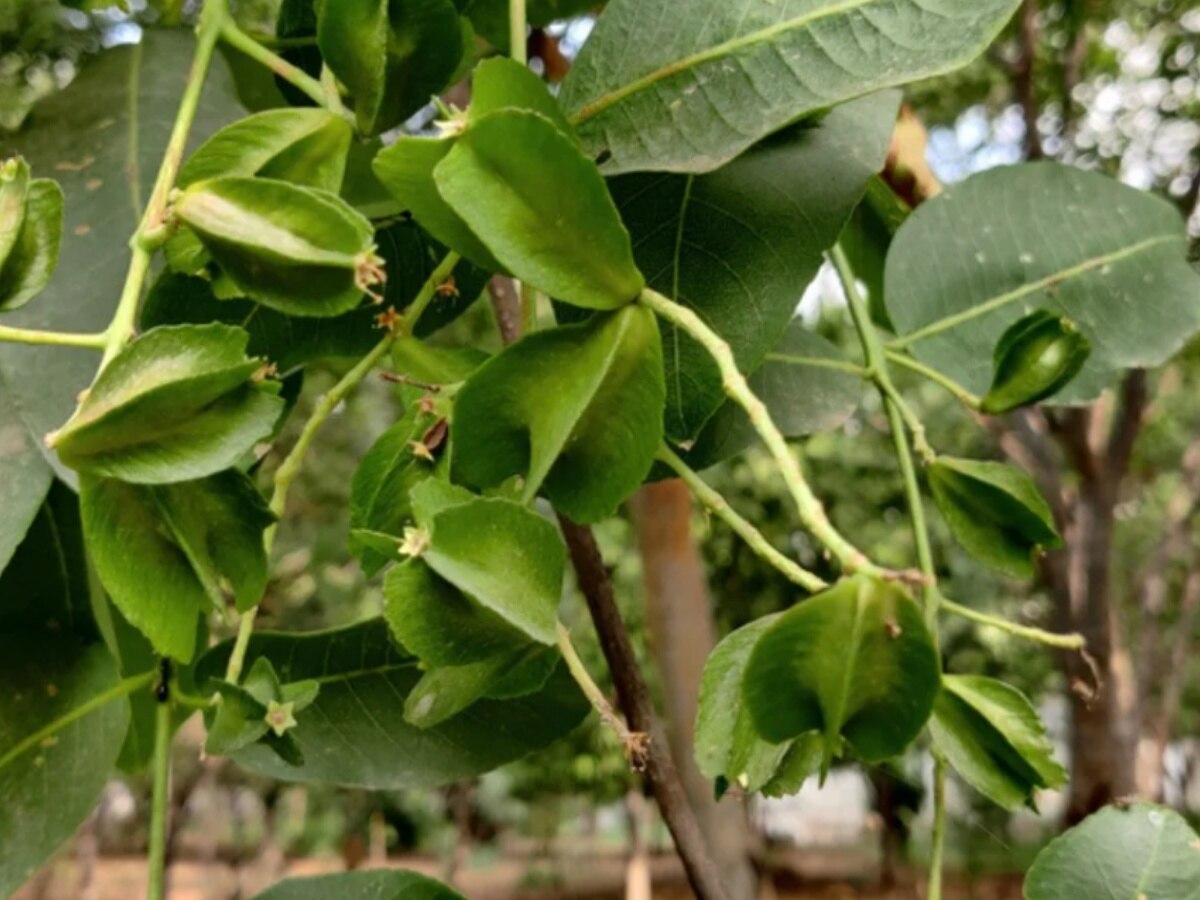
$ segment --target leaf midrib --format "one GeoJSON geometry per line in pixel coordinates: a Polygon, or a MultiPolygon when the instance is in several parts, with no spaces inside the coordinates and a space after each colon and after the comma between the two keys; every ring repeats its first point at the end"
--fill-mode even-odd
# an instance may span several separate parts
{"type": "Polygon", "coordinates": [[[573,125],[580,125],[630,96],[652,87],[660,81],[671,76],[719,59],[760,43],[765,43],[780,35],[807,27],[818,21],[843,13],[851,12],[871,4],[877,0],[844,0],[833,4],[720,43],[702,51],[697,52],[664,66],[601,96],[582,107],[569,118],[573,125]]]}
{"type": "Polygon", "coordinates": [[[936,320],[890,342],[887,348],[895,350],[905,349],[918,342],[953,329],[976,318],[983,316],[1034,293],[1071,280],[1096,269],[1134,256],[1156,246],[1176,241],[1183,242],[1184,238],[1177,234],[1163,234],[1137,242],[1124,248],[1095,256],[1004,293],[986,300],[960,312],[936,320]]]}

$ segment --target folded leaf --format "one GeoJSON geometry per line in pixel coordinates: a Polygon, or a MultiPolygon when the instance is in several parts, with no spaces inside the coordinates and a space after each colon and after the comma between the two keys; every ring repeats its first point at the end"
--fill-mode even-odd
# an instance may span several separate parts
{"type": "Polygon", "coordinates": [[[46,439],[65,463],[82,472],[140,483],[164,483],[200,478],[232,466],[259,441],[270,435],[283,407],[276,383],[252,379],[263,361],[245,357],[248,335],[242,329],[218,324],[158,328],[144,334],[119,353],[96,380],[69,421],[46,439]]]}
{"type": "Polygon", "coordinates": [[[101,582],[124,617],[149,639],[157,652],[188,663],[193,657],[198,616],[223,604],[226,585],[235,598],[239,609],[245,610],[260,600],[267,581],[267,565],[262,532],[273,520],[261,498],[243,474],[231,471],[204,479],[161,486],[129,484],[112,479],[81,478],[80,494],[83,526],[89,552],[101,582]]]}
{"type": "Polygon", "coordinates": [[[1033,576],[1035,553],[1061,545],[1050,508],[1030,477],[1020,470],[1002,463],[943,457],[938,457],[927,469],[930,486],[939,510],[957,541],[975,558],[989,566],[1018,577],[1027,578],[1033,576]]]}
{"type": "Polygon", "coordinates": [[[899,586],[866,576],[852,577],[786,611],[759,639],[750,656],[743,679],[743,696],[760,737],[775,744],[815,730],[824,737],[823,776],[843,739],[867,762],[879,762],[902,752],[926,725],[939,690],[940,660],[916,602],[899,586]]]}
{"type": "MultiPolygon", "coordinates": [[[[236,754],[237,762],[248,769],[285,780],[387,789],[416,786],[423,789],[477,775],[514,760],[564,737],[581,723],[590,707],[568,674],[560,667],[539,691],[510,701],[482,700],[437,726],[422,731],[403,719],[405,700],[421,676],[416,659],[398,648],[390,639],[386,624],[378,618],[346,629],[301,635],[256,632],[249,642],[247,664],[264,655],[271,659],[283,682],[314,678],[320,681],[320,692],[309,711],[290,732],[304,756],[301,766],[289,767],[268,748],[254,745],[236,754]]],[[[232,645],[228,642],[213,649],[200,663],[199,675],[213,677],[223,673],[232,645]]]]}
{"type": "Polygon", "coordinates": [[[100,643],[84,647],[73,636],[50,636],[17,633],[0,635],[0,761],[0,845],[0,895],[9,896],[69,837],[90,813],[107,782],[124,737],[129,718],[128,702],[119,698],[72,718],[82,706],[116,685],[118,678],[114,660],[100,643]],[[20,750],[21,742],[49,726],[52,733],[20,750]]]}
{"type": "Polygon", "coordinates": [[[643,0],[611,0],[567,76],[561,99],[591,154],[607,153],[611,173],[641,170],[704,172],[720,167],[756,141],[803,116],[886,87],[896,86],[957,68],[979,55],[999,32],[1018,5],[1018,0],[980,0],[930,3],[919,0],[683,0],[672,5],[669,14],[643,0]]]}
{"type": "Polygon", "coordinates": [[[593,522],[610,515],[645,479],[661,441],[664,396],[661,348],[655,316],[638,306],[595,316],[585,323],[538,332],[516,343],[480,367],[457,395],[452,425],[451,474],[454,480],[478,488],[492,487],[519,473],[525,476],[524,493],[527,500],[540,492],[575,521],[593,522]]]}
{"type": "Polygon", "coordinates": [[[1053,746],[1038,715],[1026,697],[1013,687],[993,679],[977,676],[947,676],[943,677],[943,689],[936,702],[930,728],[935,745],[964,780],[998,805],[1013,810],[1024,804],[1034,808],[1034,794],[1038,789],[1057,788],[1066,783],[1067,773],[1053,757],[1053,746]]]}
{"type": "Polygon", "coordinates": [[[1138,802],[1128,807],[1106,807],[1054,840],[1041,851],[1026,876],[1023,895],[1029,900],[1077,900],[1084,897],[1143,898],[1150,900],[1195,900],[1200,890],[1200,838],[1183,817],[1167,807],[1138,802]]]}
{"type": "Polygon", "coordinates": [[[56,182],[46,179],[34,179],[29,181],[24,195],[22,215],[16,218],[20,223],[19,229],[6,229],[9,234],[0,234],[0,311],[12,310],[24,305],[47,286],[57,264],[63,226],[64,206],[63,192],[56,182]]]}
{"type": "Polygon", "coordinates": [[[177,187],[184,188],[198,182],[223,176],[258,176],[286,181],[299,185],[337,192],[342,184],[353,131],[344,119],[325,110],[315,109],[271,109],[244,118],[222,129],[201,145],[182,167],[177,180],[177,187]]]}
{"type": "Polygon", "coordinates": [[[434,171],[435,182],[442,197],[512,275],[566,303],[596,309],[615,309],[636,299],[645,283],[633,260],[629,235],[623,226],[602,177],[590,159],[548,119],[536,113],[502,109],[471,123],[434,171]]]}
{"type": "Polygon", "coordinates": [[[194,231],[226,276],[245,296],[286,313],[303,316],[332,316],[347,312],[360,304],[364,294],[383,282],[380,259],[376,256],[371,223],[336,195],[274,179],[227,176],[196,183],[181,193],[173,207],[176,218],[194,231]]]}
{"type": "Polygon", "coordinates": [[[372,136],[397,125],[427,104],[431,96],[442,92],[458,68],[464,45],[456,7],[450,0],[319,0],[317,7],[317,41],[324,61],[352,95],[359,132],[372,136]]]}
{"type": "Polygon", "coordinates": [[[1044,310],[1036,310],[1010,326],[1001,337],[995,349],[992,382],[980,405],[981,412],[998,414],[1051,397],[1067,385],[1082,369],[1090,353],[1090,342],[1078,331],[1070,320],[1044,310]]]}
{"type": "Polygon", "coordinates": [[[1025,315],[1039,308],[1070,319],[1091,345],[1091,354],[1081,372],[1055,398],[1064,405],[1090,402],[1125,369],[1160,366],[1200,330],[1200,276],[1188,262],[1184,221],[1172,203],[1096,173],[1048,161],[989,170],[971,177],[918,207],[898,232],[889,252],[885,276],[887,308],[898,332],[917,358],[980,395],[988,389],[992,375],[992,352],[1005,331],[1025,315]]]}

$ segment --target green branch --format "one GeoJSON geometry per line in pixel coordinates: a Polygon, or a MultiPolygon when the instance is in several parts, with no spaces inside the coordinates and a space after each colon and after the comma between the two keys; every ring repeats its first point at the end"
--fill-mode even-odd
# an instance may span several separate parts
{"type": "Polygon", "coordinates": [[[999,617],[980,612],[942,597],[940,601],[940,606],[942,610],[979,624],[998,629],[1018,637],[1056,648],[1070,650],[1083,650],[1086,646],[1086,639],[1079,633],[1057,633],[1030,626],[1024,626],[999,617]]]}
{"type": "MultiPolygon", "coordinates": [[[[290,487],[302,468],[305,456],[317,434],[336,408],[369,374],[388,351],[398,337],[410,333],[436,295],[438,288],[450,278],[460,258],[458,254],[449,252],[426,280],[409,306],[384,338],[319,399],[303,428],[296,442],[280,464],[273,477],[273,492],[268,506],[278,520],[285,511],[290,487]]],[[[235,683],[239,680],[257,612],[257,605],[243,614],[226,670],[226,680],[235,683]]],[[[268,556],[272,548],[277,526],[273,524],[264,533],[264,543],[268,556]]]]}
{"type": "Polygon", "coordinates": [[[640,301],[662,318],[681,329],[704,347],[720,369],[725,393],[745,410],[752,426],[762,439],[775,461],[799,510],[801,521],[810,532],[826,546],[848,572],[862,571],[884,574],[866,555],[847,540],[831,523],[822,504],[808,484],[797,460],[763,402],[753,392],[739,369],[730,346],[691,310],[646,287],[640,297],[640,301]]]}
{"type": "Polygon", "coordinates": [[[45,345],[104,350],[108,337],[106,332],[88,334],[45,331],[4,326],[0,326],[0,342],[34,345],[45,345]]]}
{"type": "Polygon", "coordinates": [[[903,352],[887,349],[886,357],[889,362],[893,362],[920,375],[944,388],[966,406],[973,410],[979,410],[980,398],[955,381],[934,368],[925,365],[903,352]]]}
{"type": "MultiPolygon", "coordinates": [[[[231,17],[227,17],[222,26],[219,37],[226,43],[267,68],[272,72],[298,89],[320,106],[330,108],[326,92],[320,80],[314,78],[267,47],[242,30],[231,17]]],[[[330,110],[338,113],[342,110],[330,110]]]]}
{"type": "Polygon", "coordinates": [[[603,723],[613,731],[621,744],[628,758],[637,764],[646,751],[647,735],[633,732],[613,708],[600,688],[591,677],[572,642],[569,630],[560,622],[556,622],[557,644],[567,666],[569,672],[600,717],[603,723]]]}
{"type": "Polygon", "coordinates": [[[161,689],[168,695],[160,698],[156,706],[154,751],[152,763],[152,774],[153,778],[151,816],[148,834],[148,883],[147,894],[148,900],[165,900],[165,873],[169,795],[170,753],[172,730],[172,706],[169,695],[170,685],[165,682],[161,689]]]}
{"type": "Polygon", "coordinates": [[[731,508],[725,498],[710,486],[676,454],[664,444],[658,451],[658,459],[672,469],[687,485],[691,491],[702,504],[731,528],[758,556],[793,582],[812,594],[828,586],[819,576],[803,568],[776,549],[757,528],[731,508]]]}

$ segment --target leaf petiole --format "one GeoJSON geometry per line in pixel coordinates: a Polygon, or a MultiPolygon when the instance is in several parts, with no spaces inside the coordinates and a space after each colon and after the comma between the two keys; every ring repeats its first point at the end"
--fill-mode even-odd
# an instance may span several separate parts
{"type": "Polygon", "coordinates": [[[42,345],[72,347],[99,350],[105,349],[107,339],[106,332],[87,334],[58,332],[26,329],[6,326],[0,326],[0,343],[17,343],[31,345],[42,345]]]}

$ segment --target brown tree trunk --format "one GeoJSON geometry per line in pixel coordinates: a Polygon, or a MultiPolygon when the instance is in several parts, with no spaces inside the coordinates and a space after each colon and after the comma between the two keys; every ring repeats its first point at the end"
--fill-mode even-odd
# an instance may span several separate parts
{"type": "Polygon", "coordinates": [[[668,732],[674,759],[690,803],[725,881],[731,900],[751,900],[757,895],[757,877],[750,859],[751,835],[740,801],[731,797],[717,803],[711,783],[701,775],[693,759],[694,731],[702,669],[717,640],[702,560],[690,533],[692,510],[691,497],[684,483],[674,479],[644,486],[631,502],[643,564],[648,634],[663,693],[668,732]]]}

